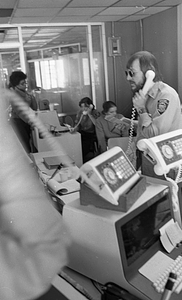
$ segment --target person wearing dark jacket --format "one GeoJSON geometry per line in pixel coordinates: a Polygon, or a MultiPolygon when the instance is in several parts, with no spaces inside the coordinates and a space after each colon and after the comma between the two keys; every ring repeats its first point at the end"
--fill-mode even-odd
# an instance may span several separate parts
{"type": "Polygon", "coordinates": [[[77,114],[76,117],[75,122],[75,126],[72,130],[72,132],[78,131],[81,134],[82,148],[83,161],[84,163],[94,157],[94,143],[97,143],[96,135],[95,130],[95,123],[100,114],[95,108],[92,101],[89,97],[85,97],[81,99],[79,103],[80,109],[77,114]]]}
{"type": "MultiPolygon", "coordinates": [[[[26,152],[28,153],[32,152],[31,143],[30,144],[31,136],[31,127],[27,119],[23,113],[13,104],[11,104],[10,123],[21,142],[26,152]]],[[[27,75],[25,74],[21,71],[14,71],[10,76],[10,81],[9,88],[19,95],[23,100],[32,110],[36,111],[37,109],[37,103],[35,98],[31,93],[27,92],[27,75]]]]}

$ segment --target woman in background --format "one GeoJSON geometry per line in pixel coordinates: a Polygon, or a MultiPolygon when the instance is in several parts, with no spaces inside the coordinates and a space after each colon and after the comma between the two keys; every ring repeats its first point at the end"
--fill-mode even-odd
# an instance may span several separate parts
{"type": "Polygon", "coordinates": [[[122,114],[118,114],[117,111],[117,107],[115,103],[111,101],[105,101],[103,105],[103,110],[101,115],[96,121],[96,136],[97,136],[99,152],[102,153],[106,151],[107,149],[107,143],[109,138],[122,137],[130,136],[129,135],[129,129],[130,125],[126,123],[122,122],[124,123],[118,124],[116,121],[115,123],[116,119],[120,119],[124,117],[122,114]],[[112,120],[113,118],[115,121],[112,120]]]}
{"type": "Polygon", "coordinates": [[[95,145],[97,142],[95,128],[95,122],[98,117],[99,117],[100,113],[96,110],[92,101],[89,97],[85,97],[81,99],[79,103],[80,109],[76,116],[75,123],[75,127],[70,131],[73,132],[78,131],[81,135],[82,148],[83,162],[84,163],[94,157],[95,145]]]}

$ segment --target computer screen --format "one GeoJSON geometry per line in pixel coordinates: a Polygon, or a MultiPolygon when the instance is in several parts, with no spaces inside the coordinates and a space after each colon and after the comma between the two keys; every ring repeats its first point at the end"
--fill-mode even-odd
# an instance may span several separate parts
{"type": "Polygon", "coordinates": [[[167,188],[162,192],[161,192],[134,210],[116,223],[116,229],[120,251],[123,264],[124,270],[127,270],[127,268],[133,268],[133,266],[138,267],[145,262],[145,257],[150,258],[154,253],[153,249],[155,244],[160,242],[160,234],[159,229],[170,220],[173,218],[173,212],[171,204],[170,197],[169,189],[167,188]]]}

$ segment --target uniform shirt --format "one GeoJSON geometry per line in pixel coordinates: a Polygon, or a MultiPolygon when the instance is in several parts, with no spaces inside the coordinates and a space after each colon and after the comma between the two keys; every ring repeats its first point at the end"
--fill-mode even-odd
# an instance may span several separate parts
{"type": "MultiPolygon", "coordinates": [[[[120,129],[116,128],[116,124],[113,123],[105,119],[105,115],[103,113],[96,121],[96,126],[95,124],[97,138],[98,142],[99,149],[101,153],[105,152],[107,149],[107,142],[109,138],[119,137],[128,135],[128,129],[126,134],[125,132],[120,129]]],[[[124,116],[121,114],[117,114],[115,117],[119,119],[120,119],[124,116]]]]}
{"type": "Polygon", "coordinates": [[[145,138],[148,138],[162,134],[182,128],[182,118],[181,113],[180,100],[178,94],[172,87],[160,81],[156,82],[149,92],[148,97],[146,103],[146,107],[147,113],[139,114],[137,136],[137,140],[145,138]]]}

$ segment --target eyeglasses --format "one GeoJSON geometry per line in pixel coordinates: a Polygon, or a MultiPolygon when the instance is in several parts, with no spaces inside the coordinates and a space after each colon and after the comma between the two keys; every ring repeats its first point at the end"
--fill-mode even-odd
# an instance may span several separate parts
{"type": "Polygon", "coordinates": [[[135,73],[131,70],[129,70],[131,69],[127,70],[126,69],[125,74],[127,78],[129,74],[130,77],[133,77],[135,73]]]}
{"type": "Polygon", "coordinates": [[[19,85],[27,85],[27,81],[21,81],[20,80],[19,85]]]}

